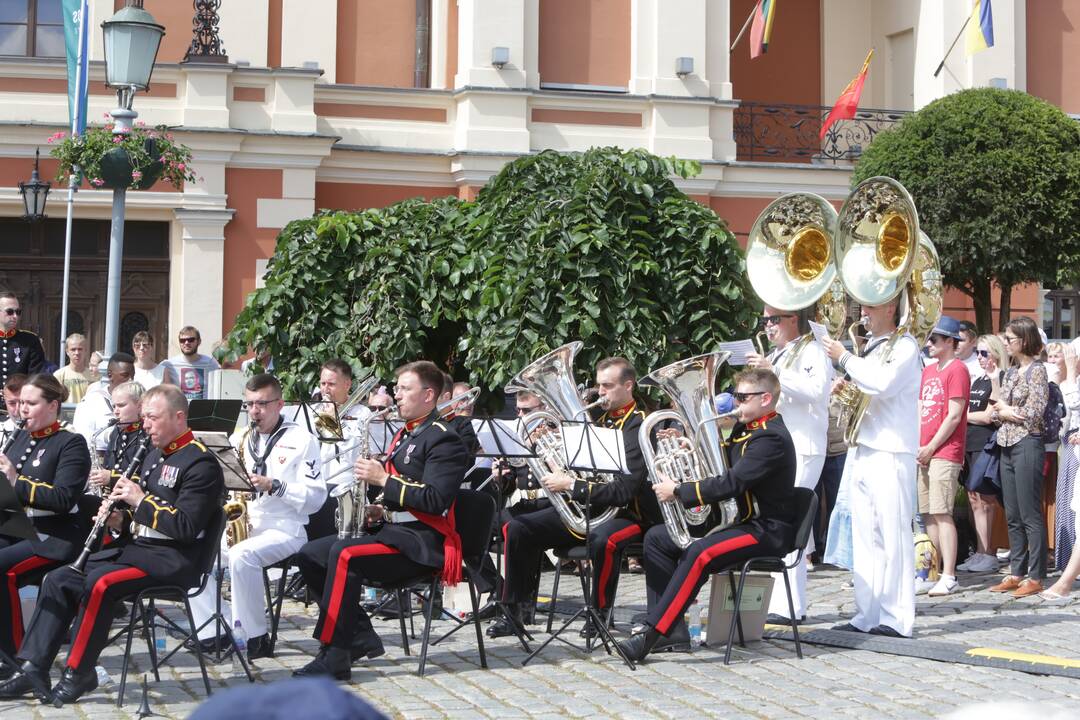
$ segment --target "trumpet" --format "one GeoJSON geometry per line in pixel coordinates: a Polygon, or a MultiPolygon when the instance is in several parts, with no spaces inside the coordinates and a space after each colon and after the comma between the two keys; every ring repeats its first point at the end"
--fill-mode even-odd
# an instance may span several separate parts
{"type": "MultiPolygon", "coordinates": [[[[111,501],[103,513],[99,513],[98,517],[86,540],[79,556],[69,567],[84,576],[86,563],[90,555],[98,544],[104,532],[105,525],[109,516],[116,507],[119,501],[111,501]]],[[[134,454],[130,463],[121,476],[122,479],[129,479],[137,472],[152,444],[151,438],[147,437],[134,454]]]]}
{"type": "MultiPolygon", "coordinates": [[[[332,438],[331,442],[344,440],[344,433],[341,423],[344,418],[339,418],[334,411],[334,405],[333,401],[325,400],[322,405],[330,405],[330,412],[317,411],[314,425],[321,438],[325,436],[332,438]]],[[[355,405],[364,397],[368,395],[378,382],[377,378],[373,375],[358,383],[340,408],[343,413],[355,405]]]]}

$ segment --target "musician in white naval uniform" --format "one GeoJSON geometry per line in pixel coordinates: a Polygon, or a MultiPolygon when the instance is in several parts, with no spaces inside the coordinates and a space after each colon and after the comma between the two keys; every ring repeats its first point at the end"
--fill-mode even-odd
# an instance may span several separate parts
{"type": "MultiPolygon", "coordinates": [[[[811,331],[807,320],[809,311],[786,312],[765,304],[763,317],[766,335],[774,348],[765,359],[757,354],[748,355],[749,367],[771,370],[779,378],[781,391],[777,412],[782,416],[792,439],[797,457],[795,486],[813,489],[817,486],[826,457],[829,395],[835,373],[822,345],[810,336],[807,340],[799,341],[811,331]]],[[[792,589],[792,600],[797,619],[803,619],[808,608],[806,599],[807,557],[813,549],[811,537],[800,564],[795,570],[792,589]]],[[[775,623],[790,624],[789,611],[784,592],[774,591],[770,599],[769,620],[775,623]]],[[[774,573],[774,588],[784,580],[779,573],[774,573]]],[[[784,559],[789,563],[795,561],[795,552],[784,559]]]]}
{"type": "Polygon", "coordinates": [[[825,340],[826,352],[870,399],[854,446],[848,450],[842,482],[850,487],[856,615],[840,628],[897,637],[911,637],[915,613],[914,588],[914,559],[912,526],[916,476],[916,455],[919,445],[919,397],[921,378],[920,345],[906,332],[889,348],[888,338],[897,326],[899,298],[882,305],[861,307],[870,337],[860,356],[848,352],[839,341],[825,340]]]}
{"type": "MultiPolygon", "coordinates": [[[[277,379],[268,374],[258,374],[248,380],[244,393],[250,426],[234,434],[231,440],[258,493],[255,498],[246,500],[251,532],[247,539],[227,548],[227,560],[231,578],[232,608],[230,624],[239,621],[248,638],[248,659],[270,656],[272,649],[269,643],[262,572],[263,568],[292,556],[308,541],[305,528],[309,515],[317,510],[326,499],[327,489],[322,477],[318,441],[304,428],[283,418],[282,389],[277,379]]],[[[211,577],[204,592],[191,603],[197,627],[213,614],[217,590],[211,577]]],[[[211,622],[208,633],[199,634],[212,645],[214,628],[211,622]]],[[[222,603],[223,616],[229,617],[227,604],[222,603]]]]}

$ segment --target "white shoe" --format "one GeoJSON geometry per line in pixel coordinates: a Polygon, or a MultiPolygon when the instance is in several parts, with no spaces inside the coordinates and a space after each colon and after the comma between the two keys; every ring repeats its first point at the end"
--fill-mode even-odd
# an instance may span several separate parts
{"type": "Polygon", "coordinates": [[[995,572],[998,568],[998,562],[995,556],[987,554],[978,554],[965,563],[964,567],[959,568],[966,572],[995,572]]]}
{"type": "Polygon", "coordinates": [[[1001,549],[996,552],[996,559],[1000,562],[1009,562],[1011,553],[1010,549],[1001,549]]]}
{"type": "Polygon", "coordinates": [[[958,583],[953,576],[942,575],[939,580],[926,594],[931,597],[940,597],[954,593],[959,588],[958,583]]]}
{"type": "Polygon", "coordinates": [[[918,595],[927,594],[929,590],[937,586],[937,582],[927,579],[915,578],[915,594],[918,595]]]}

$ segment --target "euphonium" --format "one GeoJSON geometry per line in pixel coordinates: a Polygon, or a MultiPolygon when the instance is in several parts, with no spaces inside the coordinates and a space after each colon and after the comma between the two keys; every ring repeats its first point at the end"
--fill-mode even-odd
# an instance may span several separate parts
{"type": "MultiPolygon", "coordinates": [[[[729,471],[718,421],[735,413],[717,414],[713,395],[717,373],[731,353],[713,352],[681,360],[652,372],[642,380],[642,385],[655,385],[671,399],[673,409],[654,412],[647,416],[639,430],[639,442],[651,484],[656,485],[663,481],[662,475],[678,485],[724,474],[729,471]],[[683,437],[659,439],[654,450],[652,439],[654,428],[666,420],[675,420],[683,426],[683,437]]],[[[717,504],[686,509],[678,499],[660,503],[660,510],[670,537],[680,548],[686,548],[697,538],[705,535],[704,528],[712,515],[714,529],[722,529],[756,515],[756,505],[751,498],[727,499],[717,504]]]]}
{"type": "MultiPolygon", "coordinates": [[[[542,400],[550,410],[537,410],[521,418],[518,427],[520,442],[533,449],[537,457],[527,459],[532,474],[538,479],[556,470],[566,473],[575,479],[609,482],[612,476],[605,473],[584,477],[566,467],[561,436],[557,431],[539,433],[534,438],[529,430],[541,424],[558,425],[563,421],[588,421],[588,409],[604,404],[603,398],[587,406],[583,404],[573,377],[573,359],[583,346],[579,340],[562,346],[538,359],[519,372],[510,383],[510,387],[531,392],[542,400]]],[[[589,510],[573,500],[569,493],[550,492],[542,486],[542,490],[570,532],[584,538],[587,522],[593,528],[611,519],[618,512],[618,508],[610,507],[588,520],[589,510]]]]}

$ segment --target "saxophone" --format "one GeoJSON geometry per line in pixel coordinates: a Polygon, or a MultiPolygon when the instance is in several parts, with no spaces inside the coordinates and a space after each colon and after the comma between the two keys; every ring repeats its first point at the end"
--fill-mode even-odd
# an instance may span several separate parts
{"type": "MultiPolygon", "coordinates": [[[[248,493],[244,491],[230,491],[227,501],[223,507],[226,517],[226,533],[227,547],[231,548],[251,536],[252,530],[248,508],[247,497],[248,493]]],[[[246,463],[244,448],[253,426],[249,426],[241,440],[239,449],[235,450],[241,465],[246,469],[246,463]]]]}
{"type": "MultiPolygon", "coordinates": [[[[330,496],[338,500],[335,516],[339,539],[360,537],[366,533],[367,498],[368,484],[355,478],[350,481],[339,484],[331,491],[330,496]]],[[[370,426],[373,421],[387,419],[396,411],[396,405],[391,405],[375,413],[368,415],[359,425],[356,439],[349,448],[361,447],[361,457],[370,459],[372,457],[368,451],[370,436],[370,426]]],[[[341,474],[352,469],[350,466],[337,474],[341,474]]]]}

